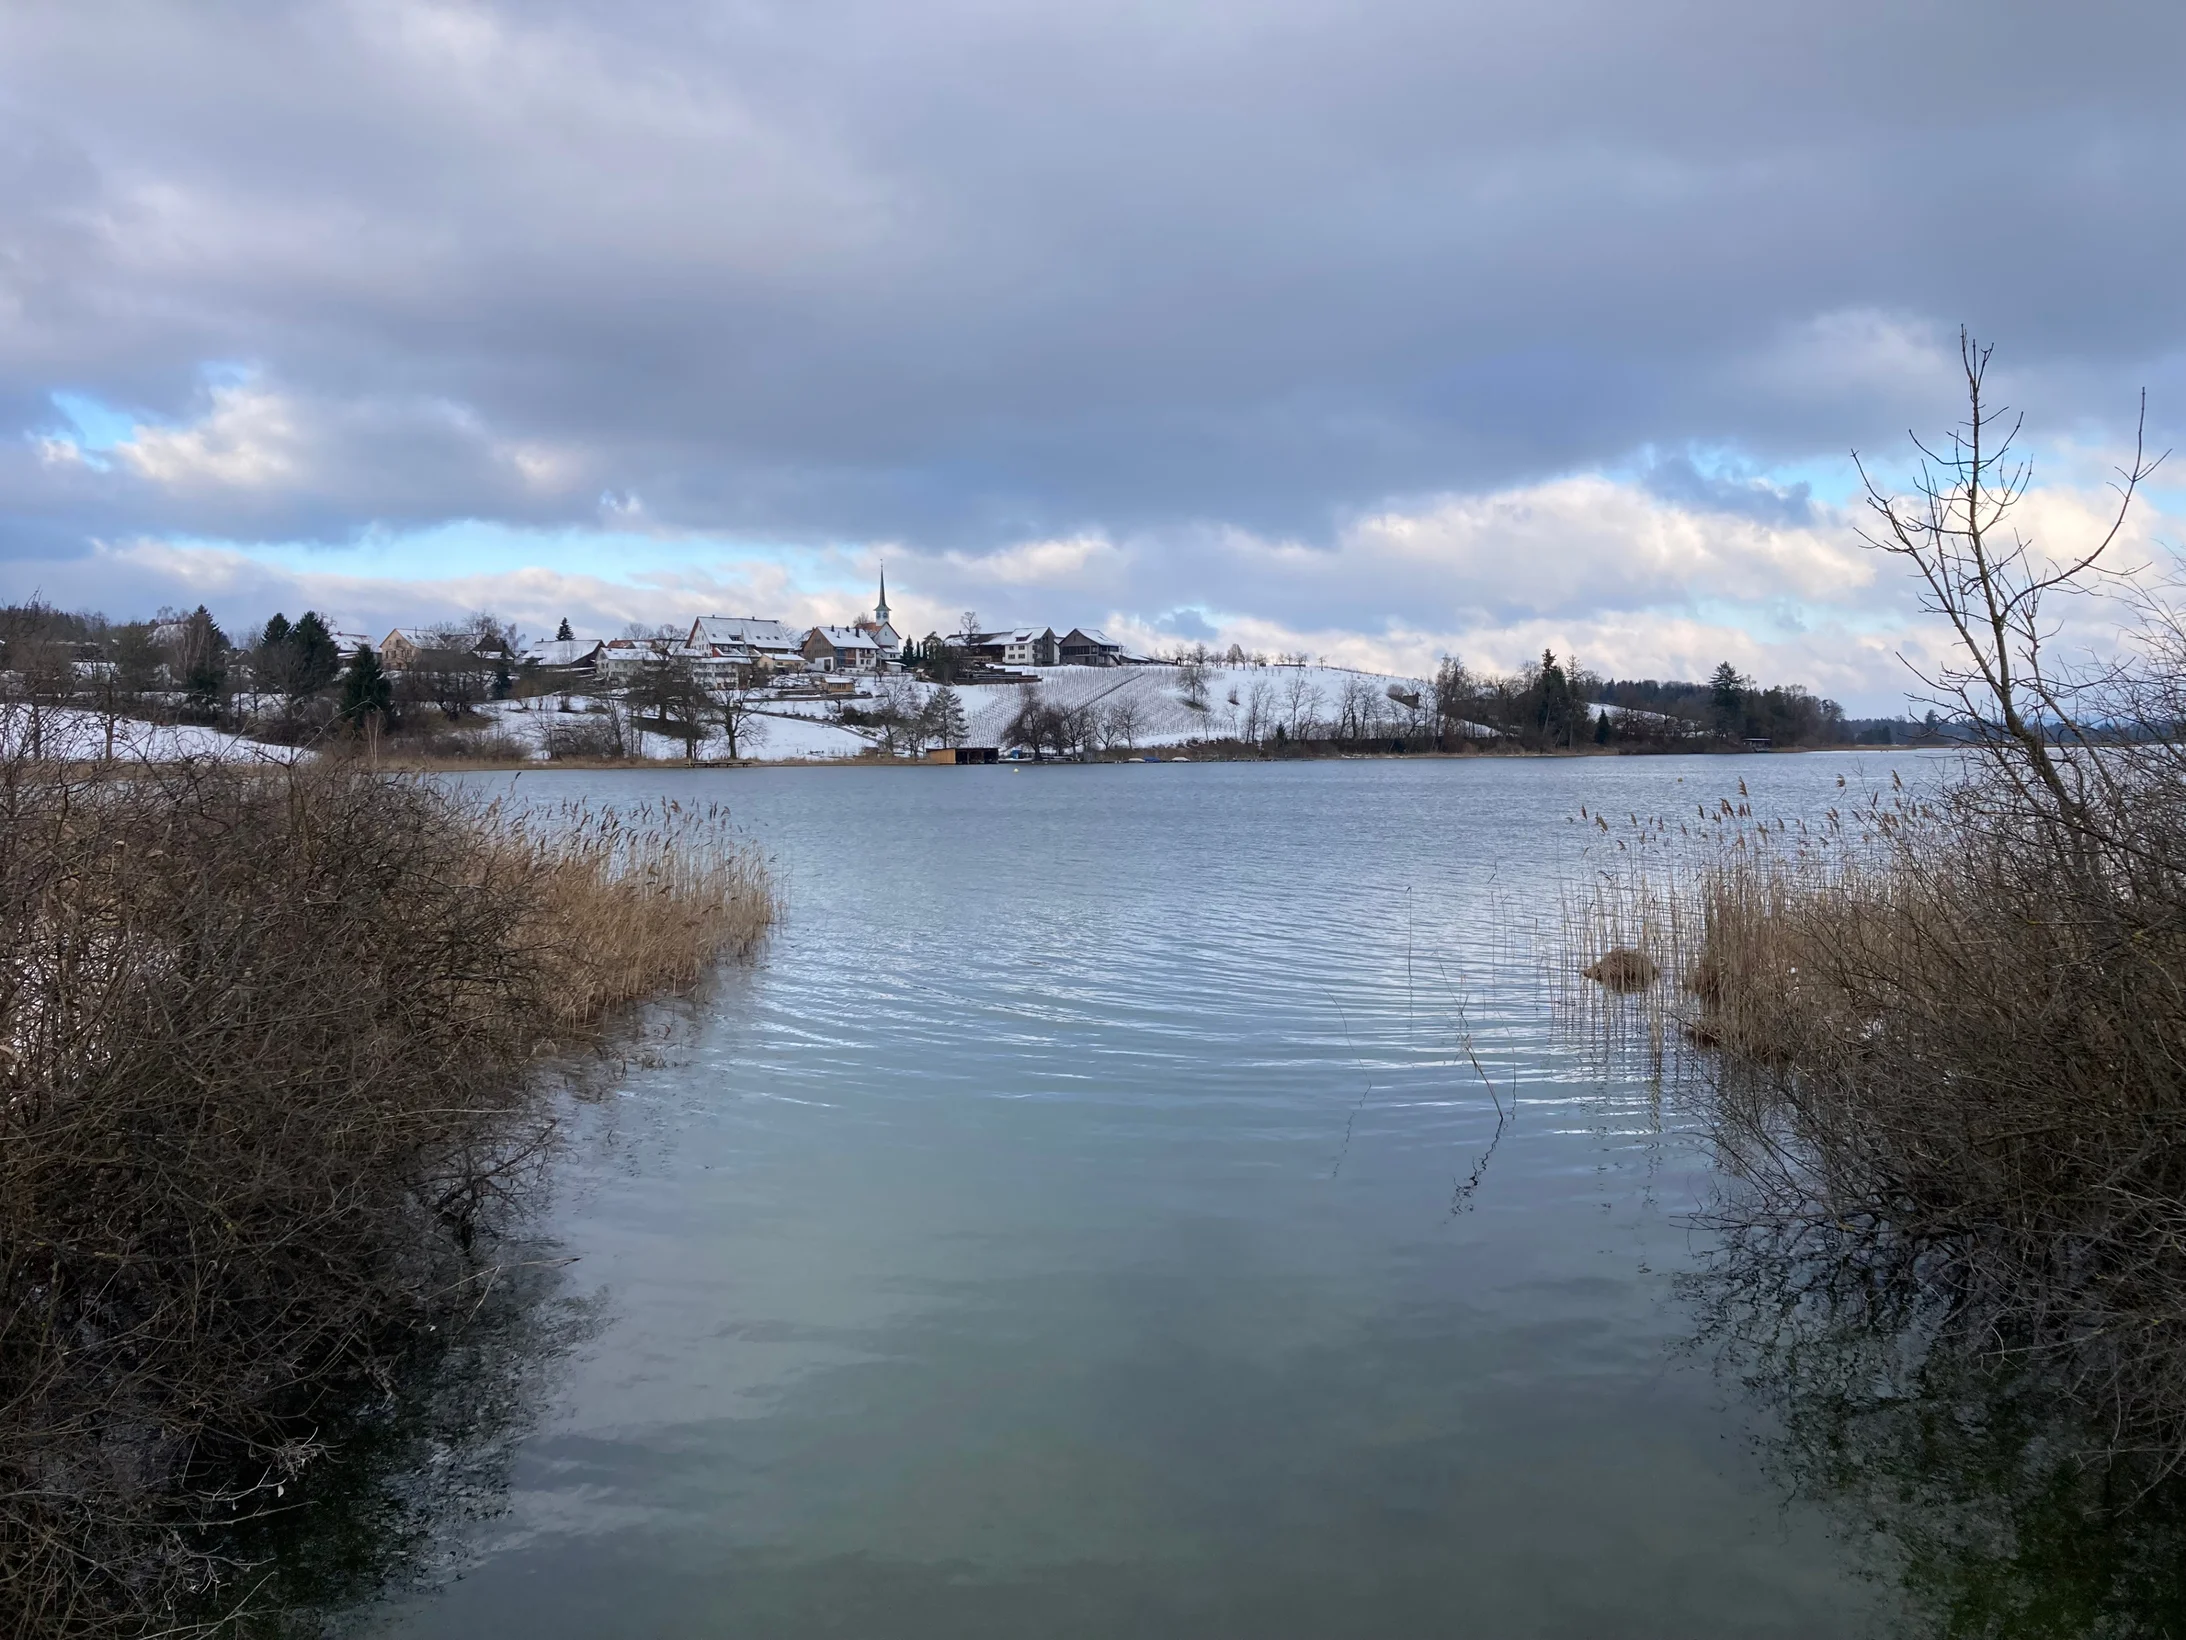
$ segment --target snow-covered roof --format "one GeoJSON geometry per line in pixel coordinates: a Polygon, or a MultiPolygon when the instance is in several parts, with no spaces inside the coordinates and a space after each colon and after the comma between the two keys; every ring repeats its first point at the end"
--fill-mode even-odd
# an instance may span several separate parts
{"type": "Polygon", "coordinates": [[[780,652],[800,650],[807,629],[794,629],[777,620],[755,617],[716,617],[699,617],[694,623],[688,640],[692,645],[743,647],[780,652]]]}
{"type": "Polygon", "coordinates": [[[1025,627],[977,633],[970,636],[970,642],[980,645],[1000,644],[1017,645],[1029,644],[1045,637],[1053,637],[1052,629],[1044,627],[1038,628],[1025,627]]]}
{"type": "Polygon", "coordinates": [[[601,639],[569,639],[565,640],[541,640],[531,645],[524,655],[525,661],[545,666],[566,666],[575,665],[593,657],[604,646],[601,639]]]}
{"type": "Polygon", "coordinates": [[[854,627],[820,626],[811,630],[839,650],[877,650],[879,646],[871,635],[854,627]]]}

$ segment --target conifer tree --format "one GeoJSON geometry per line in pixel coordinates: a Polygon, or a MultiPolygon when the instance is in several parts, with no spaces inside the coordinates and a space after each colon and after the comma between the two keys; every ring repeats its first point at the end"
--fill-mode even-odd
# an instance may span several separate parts
{"type": "Polygon", "coordinates": [[[1743,726],[1747,694],[1746,681],[1729,661],[1725,661],[1716,668],[1710,679],[1713,707],[1719,731],[1726,736],[1735,736],[1743,726]]]}
{"type": "Polygon", "coordinates": [[[556,642],[562,642],[574,641],[571,627],[566,617],[560,620],[556,633],[556,642]]]}
{"type": "Polygon", "coordinates": [[[968,720],[960,697],[952,685],[944,682],[934,693],[928,704],[930,736],[937,744],[954,748],[962,746],[968,736],[968,720]]]}
{"type": "Polygon", "coordinates": [[[344,675],[340,713],[344,720],[362,726],[366,718],[376,715],[384,719],[391,715],[392,688],[378,658],[368,645],[360,645],[344,675]]]}
{"type": "Polygon", "coordinates": [[[287,640],[294,652],[293,689],[299,698],[316,693],[334,682],[341,669],[339,647],[324,620],[317,612],[307,610],[288,631],[287,640]]]}

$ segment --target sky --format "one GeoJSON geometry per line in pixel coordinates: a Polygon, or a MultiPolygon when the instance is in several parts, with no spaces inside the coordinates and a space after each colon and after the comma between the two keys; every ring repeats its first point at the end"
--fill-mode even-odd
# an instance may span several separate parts
{"type": "MultiPolygon", "coordinates": [[[[364,633],[489,607],[536,636],[726,613],[841,622],[868,608],[883,563],[899,628],[1091,623],[1145,649],[1201,641],[1416,673],[1445,653],[1504,668],[1548,648],[1615,676],[1704,676],[1718,662],[1888,712],[1939,641],[1895,565],[1861,548],[1853,449],[1902,484],[1910,430],[1939,434],[1959,415],[1959,327],[1997,345],[1992,389],[2026,418],[2029,535],[2060,552],[2095,528],[2145,390],[2154,449],[2186,430],[2186,9],[2172,0],[1840,0],[1826,7],[1733,0],[1103,0],[615,0],[615,4],[13,0],[0,20],[0,593],[126,615],[206,602],[233,631],[311,605],[364,633]]],[[[2122,549],[2159,566],[2186,536],[2186,475],[2174,462],[2143,497],[2122,549]]],[[[2073,642],[2107,641],[2093,614],[2067,616],[2073,642]]]]}

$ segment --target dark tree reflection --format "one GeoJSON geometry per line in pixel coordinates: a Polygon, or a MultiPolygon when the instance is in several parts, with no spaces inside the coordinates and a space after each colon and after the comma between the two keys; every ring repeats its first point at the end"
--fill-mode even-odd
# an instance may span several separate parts
{"type": "Polygon", "coordinates": [[[599,1329],[600,1299],[573,1294],[551,1249],[512,1250],[476,1311],[445,1343],[420,1358],[411,1373],[343,1428],[326,1432],[332,1455],[315,1469],[293,1507],[237,1532],[222,1546],[239,1572],[220,1593],[229,1610],[196,1614],[227,1632],[273,1640],[335,1633],[375,1598],[442,1581],[459,1567],[469,1527],[503,1512],[515,1450],[535,1425],[563,1359],[599,1329]]]}
{"type": "Polygon", "coordinates": [[[1874,1535],[1878,1562],[1905,1592],[1904,1633],[1925,1637],[2186,1636],[2186,1484],[2078,1413],[2066,1380],[2079,1367],[2020,1347],[1993,1330],[1994,1309],[1968,1288],[1953,1250],[1899,1245],[1884,1234],[1803,1214],[1731,1211],[1718,1223],[1719,1239],[1683,1288],[1702,1322],[1698,1342],[1775,1414],[1773,1464],[1794,1494],[1830,1505],[1852,1530],[1874,1535]]]}

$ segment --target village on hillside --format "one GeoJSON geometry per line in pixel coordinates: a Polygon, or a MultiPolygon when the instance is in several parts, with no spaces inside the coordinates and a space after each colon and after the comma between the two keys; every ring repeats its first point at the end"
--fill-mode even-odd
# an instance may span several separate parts
{"type": "Polygon", "coordinates": [[[493,763],[823,761],[861,758],[959,763],[1258,755],[1393,755],[1482,751],[1767,749],[1930,738],[1947,729],[1895,720],[1847,721],[1835,705],[1795,686],[1757,687],[1725,663],[1706,684],[1605,679],[1552,653],[1510,674],[1473,670],[1446,655],[1431,677],[1404,677],[1330,665],[1310,656],[1180,647],[1159,655],[1134,652],[1091,625],[988,627],[967,611],[954,632],[907,640],[894,626],[884,578],[873,608],[840,625],[803,626],[763,616],[706,616],[609,638],[576,633],[565,619],[551,637],[530,641],[492,615],[369,636],[310,611],[292,623],[278,613],[238,643],[203,609],[125,624],[32,603],[0,610],[0,699],[24,708],[0,729],[46,756],[264,755],[265,749],[368,745],[396,759],[493,763]]]}
{"type": "MultiPolygon", "coordinates": [[[[478,718],[480,746],[529,759],[638,758],[812,760],[879,756],[956,763],[1158,755],[1210,741],[1281,739],[1303,745],[1322,735],[1351,741],[1420,739],[1424,682],[1311,664],[1302,656],[1269,658],[1186,649],[1160,656],[1134,652],[1094,626],[984,626],[968,613],[955,632],[908,640],[894,626],[884,578],[873,610],[841,625],[798,626],[761,616],[701,616],[688,625],[607,638],[578,635],[564,622],[554,637],[516,646],[489,622],[454,628],[394,629],[378,644],[378,662],[399,687],[461,707],[444,718],[478,718]]],[[[1493,739],[1485,725],[1464,725],[1459,733],[1493,739]]]]}

